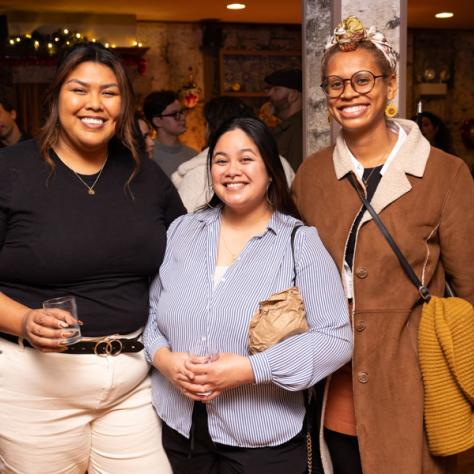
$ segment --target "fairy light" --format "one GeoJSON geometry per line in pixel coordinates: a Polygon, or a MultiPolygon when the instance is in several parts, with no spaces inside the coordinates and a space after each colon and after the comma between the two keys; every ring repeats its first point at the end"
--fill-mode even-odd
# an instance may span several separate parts
{"type": "Polygon", "coordinates": [[[34,43],[35,50],[36,49],[38,49],[40,45],[39,41],[35,40],[34,43]]]}
{"type": "Polygon", "coordinates": [[[52,43],[48,43],[47,45],[48,49],[52,49],[53,48],[53,44],[52,43]]]}
{"type": "Polygon", "coordinates": [[[242,3],[229,3],[231,4],[227,4],[226,8],[230,10],[241,10],[246,8],[246,5],[242,3]]]}
{"type": "Polygon", "coordinates": [[[94,43],[96,43],[97,39],[96,41],[96,38],[92,38],[92,40],[90,40],[94,43]]]}
{"type": "Polygon", "coordinates": [[[66,36],[69,32],[69,31],[67,28],[63,30],[63,32],[66,36]]]}
{"type": "Polygon", "coordinates": [[[16,41],[18,44],[21,40],[21,38],[20,37],[16,37],[16,41]]]}
{"type": "Polygon", "coordinates": [[[140,42],[138,44],[139,49],[140,48],[144,45],[140,42]]]}
{"type": "Polygon", "coordinates": [[[80,33],[76,33],[76,35],[75,35],[77,39],[80,39],[81,38],[81,34],[80,33]]]}
{"type": "Polygon", "coordinates": [[[54,40],[56,42],[57,42],[61,39],[59,37],[55,37],[54,40]]]}
{"type": "Polygon", "coordinates": [[[104,44],[105,48],[109,48],[109,43],[106,43],[104,44]]]}
{"type": "Polygon", "coordinates": [[[138,42],[136,40],[133,42],[133,46],[138,46],[138,42]]]}
{"type": "Polygon", "coordinates": [[[12,39],[9,40],[10,45],[14,45],[15,43],[16,42],[12,39]]]}

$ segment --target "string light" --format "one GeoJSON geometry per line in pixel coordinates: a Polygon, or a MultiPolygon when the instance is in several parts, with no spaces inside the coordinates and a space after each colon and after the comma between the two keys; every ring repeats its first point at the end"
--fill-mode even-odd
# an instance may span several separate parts
{"type": "MultiPolygon", "coordinates": [[[[6,40],[9,48],[14,48],[20,50],[22,55],[27,54],[28,50],[33,50],[35,55],[41,57],[42,54],[49,56],[53,56],[57,54],[61,47],[68,47],[80,43],[89,41],[83,33],[69,30],[68,27],[50,34],[42,34],[37,31],[22,35],[14,35],[6,40]]],[[[104,42],[103,45],[107,48],[117,48],[117,43],[104,42]]],[[[144,44],[135,39],[133,42],[133,47],[142,48],[144,44]]],[[[95,37],[89,40],[94,43],[98,41],[95,37]]]]}

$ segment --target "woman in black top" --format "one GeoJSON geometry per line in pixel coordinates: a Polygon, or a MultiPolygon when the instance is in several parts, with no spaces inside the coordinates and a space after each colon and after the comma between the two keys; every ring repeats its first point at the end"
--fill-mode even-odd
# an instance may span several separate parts
{"type": "Polygon", "coordinates": [[[185,211],[174,187],[156,164],[141,157],[133,133],[132,89],[122,66],[111,52],[94,43],[73,49],[60,63],[48,96],[49,114],[38,141],[31,140],[0,152],[0,464],[4,463],[8,472],[48,473],[143,472],[171,472],[161,446],[161,430],[151,405],[148,371],[139,337],[148,315],[148,288],[162,261],[168,224],[185,211]],[[75,345],[64,346],[64,328],[71,317],[41,310],[43,300],[66,295],[75,295],[84,338],[75,345]],[[112,334],[121,341],[110,343],[112,334]]]}

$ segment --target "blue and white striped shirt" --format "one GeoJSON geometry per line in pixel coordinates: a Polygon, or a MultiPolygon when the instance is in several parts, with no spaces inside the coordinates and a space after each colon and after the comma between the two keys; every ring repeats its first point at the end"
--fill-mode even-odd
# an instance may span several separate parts
{"type": "MultiPolygon", "coordinates": [[[[144,335],[147,358],[151,361],[156,351],[164,346],[178,352],[186,352],[199,340],[204,337],[221,352],[229,352],[248,356],[248,333],[249,323],[260,302],[273,294],[292,286],[294,264],[290,241],[293,226],[302,222],[274,211],[266,231],[250,240],[240,255],[215,288],[213,283],[220,223],[220,209],[212,209],[182,216],[174,221],[169,229],[166,253],[159,275],[152,284],[150,299],[150,316],[144,335]]],[[[303,297],[310,330],[302,335],[294,336],[258,354],[249,356],[256,383],[228,390],[207,405],[209,431],[214,442],[241,447],[276,446],[289,440],[301,432],[305,411],[302,392],[350,360],[352,351],[352,340],[347,305],[337,268],[312,227],[300,227],[295,237],[296,284],[303,297]]],[[[153,403],[159,415],[166,424],[183,435],[189,437],[194,402],[183,396],[159,371],[154,370],[152,375],[153,403]]]]}

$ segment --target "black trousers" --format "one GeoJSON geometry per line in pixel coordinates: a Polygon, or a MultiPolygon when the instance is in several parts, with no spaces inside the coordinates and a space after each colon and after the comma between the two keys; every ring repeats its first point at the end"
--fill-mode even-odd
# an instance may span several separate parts
{"type": "Polygon", "coordinates": [[[362,470],[358,442],[358,437],[335,432],[325,428],[324,431],[325,440],[329,450],[334,471],[334,474],[362,474],[362,470]]]}
{"type": "Polygon", "coordinates": [[[191,440],[187,438],[163,423],[162,439],[164,448],[170,461],[174,474],[289,474],[304,474],[306,470],[307,460],[305,436],[301,433],[289,441],[281,445],[273,447],[251,448],[242,448],[225,445],[213,442],[209,434],[206,408],[204,404],[198,402],[194,404],[191,440]]]}

